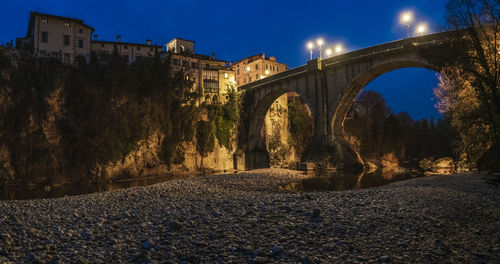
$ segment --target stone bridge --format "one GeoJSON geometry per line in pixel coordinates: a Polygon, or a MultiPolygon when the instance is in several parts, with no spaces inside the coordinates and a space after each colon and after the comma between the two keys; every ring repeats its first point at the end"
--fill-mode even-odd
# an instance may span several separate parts
{"type": "Polygon", "coordinates": [[[352,103],[363,88],[370,82],[379,76],[393,70],[409,67],[427,68],[439,72],[442,67],[452,60],[458,49],[453,40],[458,36],[464,35],[462,31],[449,31],[395,41],[343,54],[322,60],[316,59],[308,61],[306,65],[292,69],[246,85],[239,88],[245,91],[246,101],[245,109],[247,118],[245,144],[245,150],[244,165],[246,169],[269,167],[269,157],[266,150],[265,140],[261,135],[261,129],[266,113],[274,101],[280,96],[288,92],[296,92],[309,107],[314,121],[314,135],[302,161],[325,161],[339,168],[362,168],[363,162],[359,155],[349,146],[344,137],[343,123],[352,103]]]}

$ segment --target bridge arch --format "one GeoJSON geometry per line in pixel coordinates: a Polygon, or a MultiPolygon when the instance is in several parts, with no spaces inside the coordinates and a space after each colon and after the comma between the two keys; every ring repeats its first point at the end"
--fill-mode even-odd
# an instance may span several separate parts
{"type": "Polygon", "coordinates": [[[345,141],[344,126],[344,121],[357,95],[372,81],[382,75],[398,69],[409,68],[420,68],[432,70],[440,73],[441,67],[433,64],[422,58],[416,58],[414,57],[409,59],[407,58],[399,60],[393,60],[374,65],[367,70],[360,73],[352,79],[352,81],[347,85],[339,102],[331,115],[331,123],[334,140],[338,140],[345,141]]]}
{"type": "Polygon", "coordinates": [[[297,89],[275,89],[270,91],[261,98],[255,106],[250,116],[249,125],[249,151],[266,151],[266,147],[265,142],[261,134],[262,127],[264,123],[265,118],[268,111],[271,107],[274,102],[280,97],[290,92],[293,92],[299,95],[299,97],[308,107],[311,114],[312,119],[314,120],[315,116],[310,100],[305,96],[297,89]]]}

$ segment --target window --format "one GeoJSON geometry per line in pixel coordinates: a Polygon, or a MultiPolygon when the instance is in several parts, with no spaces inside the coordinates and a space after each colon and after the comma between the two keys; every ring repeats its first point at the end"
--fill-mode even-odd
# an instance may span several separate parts
{"type": "Polygon", "coordinates": [[[83,29],[79,29],[79,32],[80,34],[83,33],[83,29]]]}
{"type": "Polygon", "coordinates": [[[68,46],[70,46],[70,36],[68,35],[63,35],[63,45],[68,46]]]}
{"type": "Polygon", "coordinates": [[[189,65],[189,61],[185,60],[182,61],[182,66],[185,67],[189,67],[190,63],[189,65]]]}
{"type": "Polygon", "coordinates": [[[128,49],[128,46],[126,45],[125,44],[124,49],[128,49]]]}
{"type": "Polygon", "coordinates": [[[173,64],[175,65],[179,65],[179,59],[173,59],[173,64]]]}
{"type": "Polygon", "coordinates": [[[198,64],[195,62],[191,62],[191,68],[198,68],[198,64]]]}
{"type": "Polygon", "coordinates": [[[138,61],[143,58],[142,57],[141,55],[137,55],[136,57],[136,61],[138,61]]]}
{"type": "Polygon", "coordinates": [[[239,86],[240,85],[239,78],[237,81],[237,85],[239,86]]]}
{"type": "Polygon", "coordinates": [[[122,58],[127,62],[129,62],[129,55],[122,55],[122,58]]]}
{"type": "Polygon", "coordinates": [[[203,76],[203,86],[204,92],[214,93],[218,93],[219,89],[219,75],[218,71],[211,70],[207,70],[202,72],[203,76]]]}
{"type": "Polygon", "coordinates": [[[46,18],[42,18],[41,21],[43,24],[47,24],[48,23],[48,19],[46,18]]]}
{"type": "Polygon", "coordinates": [[[244,84],[248,83],[247,82],[247,78],[245,76],[244,78],[244,84]]]}
{"type": "Polygon", "coordinates": [[[252,78],[253,77],[249,76],[249,82],[252,82],[252,78]]]}
{"type": "Polygon", "coordinates": [[[259,74],[256,74],[256,80],[258,80],[259,76],[259,74]]]}
{"type": "Polygon", "coordinates": [[[140,50],[141,47],[140,48],[138,45],[137,50],[140,50]]]}
{"type": "Polygon", "coordinates": [[[240,73],[239,67],[237,70],[237,75],[241,74],[240,73]]]}
{"type": "Polygon", "coordinates": [[[265,68],[266,69],[268,69],[268,65],[266,63],[265,68]]]}
{"type": "Polygon", "coordinates": [[[255,66],[255,70],[258,70],[260,68],[258,66],[260,65],[256,64],[255,66]]]}
{"type": "Polygon", "coordinates": [[[105,44],[101,44],[101,47],[105,47],[105,44]]]}
{"type": "Polygon", "coordinates": [[[41,42],[46,43],[48,42],[48,32],[41,32],[41,42]]]}
{"type": "Polygon", "coordinates": [[[153,51],[153,48],[150,48],[150,51],[153,51]]]}
{"type": "Polygon", "coordinates": [[[64,22],[64,27],[69,27],[70,25],[70,23],[68,22],[64,22]]]}
{"type": "Polygon", "coordinates": [[[78,42],[78,47],[80,48],[84,48],[84,41],[81,39],[79,39],[78,42]]]}
{"type": "Polygon", "coordinates": [[[224,73],[224,78],[227,79],[228,79],[229,76],[228,73],[224,73]]]}
{"type": "Polygon", "coordinates": [[[196,83],[196,77],[194,75],[192,78],[193,83],[196,83]]]}

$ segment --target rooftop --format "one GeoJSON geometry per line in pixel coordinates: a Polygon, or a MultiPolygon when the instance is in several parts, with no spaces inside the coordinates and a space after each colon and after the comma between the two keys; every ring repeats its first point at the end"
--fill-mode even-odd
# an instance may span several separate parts
{"type": "Polygon", "coordinates": [[[78,19],[69,17],[53,15],[52,14],[48,14],[37,12],[30,12],[30,15],[33,16],[39,16],[56,18],[58,19],[72,21],[79,23],[86,27],[90,28],[93,32],[95,30],[93,27],[86,25],[82,19],[78,19]]]}

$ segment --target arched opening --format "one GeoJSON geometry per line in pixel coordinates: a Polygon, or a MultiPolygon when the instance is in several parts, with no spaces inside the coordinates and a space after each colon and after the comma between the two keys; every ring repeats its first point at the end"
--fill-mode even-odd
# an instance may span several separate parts
{"type": "Polygon", "coordinates": [[[251,117],[249,139],[249,150],[252,152],[257,152],[266,157],[254,168],[261,167],[278,167],[295,168],[296,164],[300,161],[302,155],[313,134],[313,116],[306,98],[300,97],[298,93],[290,91],[280,90],[276,90],[271,92],[260,101],[255,108],[251,117]]]}
{"type": "Polygon", "coordinates": [[[345,140],[356,152],[360,154],[367,168],[381,172],[381,179],[390,180],[405,172],[420,171],[420,162],[425,159],[432,161],[455,154],[447,133],[450,125],[440,118],[438,112],[434,109],[433,90],[438,83],[437,72],[435,67],[421,63],[404,62],[399,64],[388,64],[375,67],[365,73],[358,76],[348,88],[337,109],[336,117],[332,122],[336,140],[345,140]]]}
{"type": "Polygon", "coordinates": [[[214,95],[212,99],[213,102],[218,102],[218,96],[216,95],[214,95]]]}
{"type": "Polygon", "coordinates": [[[210,95],[206,94],[208,95],[205,95],[205,100],[206,102],[210,102],[211,100],[211,99],[210,95]]]}

